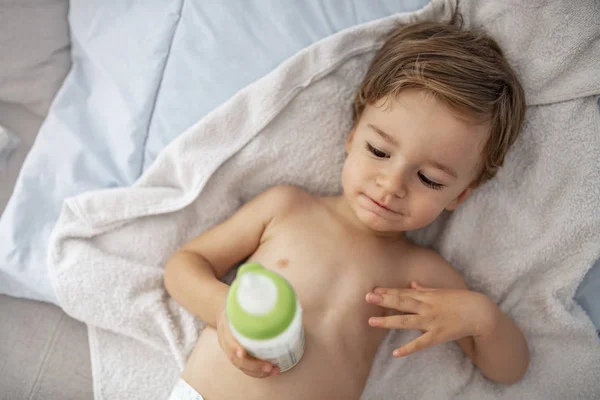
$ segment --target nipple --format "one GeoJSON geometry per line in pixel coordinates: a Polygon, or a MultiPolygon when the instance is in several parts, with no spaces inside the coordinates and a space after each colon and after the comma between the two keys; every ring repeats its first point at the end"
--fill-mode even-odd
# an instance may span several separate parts
{"type": "Polygon", "coordinates": [[[256,315],[264,315],[271,311],[275,306],[277,302],[278,294],[277,288],[273,281],[265,275],[252,272],[247,272],[239,277],[239,285],[237,291],[237,299],[240,306],[243,310],[249,314],[256,315]]]}

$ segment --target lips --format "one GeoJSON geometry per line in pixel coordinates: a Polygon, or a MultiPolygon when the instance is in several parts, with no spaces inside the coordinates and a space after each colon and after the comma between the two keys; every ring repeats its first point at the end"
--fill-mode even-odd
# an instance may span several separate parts
{"type": "Polygon", "coordinates": [[[387,213],[394,214],[400,214],[399,212],[392,209],[391,209],[382,203],[381,203],[366,195],[363,196],[377,209],[382,210],[383,210],[387,213]]]}
{"type": "Polygon", "coordinates": [[[378,202],[375,200],[371,199],[374,203],[380,207],[392,212],[394,211],[390,209],[383,204],[379,202],[378,202]]]}

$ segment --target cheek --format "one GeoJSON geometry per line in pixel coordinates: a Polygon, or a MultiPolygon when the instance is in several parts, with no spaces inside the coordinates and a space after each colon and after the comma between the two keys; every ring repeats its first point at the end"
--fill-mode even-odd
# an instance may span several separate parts
{"type": "Polygon", "coordinates": [[[342,187],[344,192],[348,193],[350,190],[352,185],[350,181],[350,179],[351,175],[349,170],[350,168],[350,164],[349,166],[348,160],[346,160],[343,166],[341,178],[342,187]]]}
{"type": "Polygon", "coordinates": [[[425,226],[429,224],[435,220],[444,209],[446,204],[440,199],[434,198],[421,197],[419,198],[413,198],[412,207],[412,216],[415,221],[418,225],[425,226]]]}
{"type": "Polygon", "coordinates": [[[344,164],[342,172],[342,184],[345,190],[350,190],[350,191],[359,189],[362,181],[364,180],[364,176],[365,172],[360,166],[356,159],[351,155],[349,155],[344,164]]]}

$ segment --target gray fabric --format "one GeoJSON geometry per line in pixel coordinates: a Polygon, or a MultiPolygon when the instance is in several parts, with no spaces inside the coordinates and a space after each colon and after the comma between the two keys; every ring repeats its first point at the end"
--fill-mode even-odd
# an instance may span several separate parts
{"type": "Polygon", "coordinates": [[[0,167],[0,214],[2,213],[11,195],[20,170],[25,158],[34,142],[38,131],[42,123],[42,117],[35,115],[22,106],[14,104],[0,102],[0,124],[17,135],[19,139],[19,143],[17,148],[12,153],[5,164],[0,167]]]}
{"type": "Polygon", "coordinates": [[[67,19],[68,0],[0,0],[0,46],[2,61],[0,72],[0,101],[22,105],[36,115],[44,117],[55,94],[62,83],[70,66],[69,39],[67,19]]]}
{"type": "Polygon", "coordinates": [[[70,43],[67,19],[69,0],[0,0],[0,124],[14,132],[20,139],[20,144],[0,173],[0,213],[3,211],[12,191],[22,164],[34,141],[41,124],[54,97],[70,68],[70,43]]]}
{"type": "Polygon", "coordinates": [[[0,296],[0,400],[40,400],[44,399],[79,400],[93,399],[91,371],[87,334],[85,325],[69,317],[57,307],[49,304],[4,296],[0,296]]]}
{"type": "MultiPolygon", "coordinates": [[[[70,67],[69,36],[67,18],[68,0],[0,0],[0,52],[2,63],[0,70],[0,124],[16,134],[20,140],[19,147],[13,152],[0,173],[0,212],[4,210],[22,164],[34,141],[52,100],[70,67]]],[[[93,399],[89,350],[85,325],[72,319],[58,308],[48,304],[0,296],[0,400],[93,399]]]]}

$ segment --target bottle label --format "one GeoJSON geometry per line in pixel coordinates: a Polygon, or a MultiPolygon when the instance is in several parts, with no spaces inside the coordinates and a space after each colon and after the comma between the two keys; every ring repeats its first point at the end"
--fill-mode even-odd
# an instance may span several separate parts
{"type": "Polygon", "coordinates": [[[256,358],[268,361],[274,365],[279,367],[281,372],[285,372],[295,366],[299,362],[303,355],[305,350],[305,337],[303,327],[300,327],[290,342],[284,345],[269,347],[270,348],[254,349],[247,349],[250,354],[256,358]]]}

